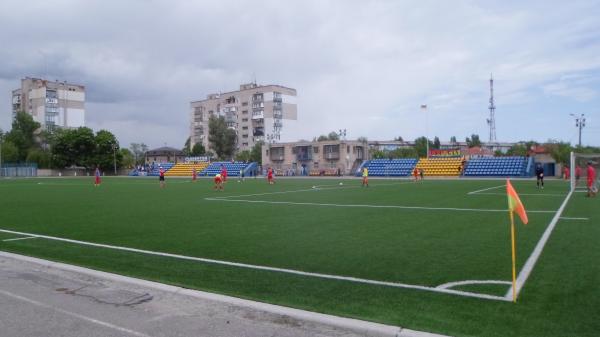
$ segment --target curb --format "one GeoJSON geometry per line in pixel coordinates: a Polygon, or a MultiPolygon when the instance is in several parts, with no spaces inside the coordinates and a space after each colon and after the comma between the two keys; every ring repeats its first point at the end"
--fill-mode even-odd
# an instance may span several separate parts
{"type": "Polygon", "coordinates": [[[330,326],[353,331],[367,336],[394,337],[447,337],[447,336],[401,328],[401,327],[382,324],[360,320],[313,312],[260,302],[242,299],[230,296],[189,289],[170,285],[101,271],[17,254],[0,251],[0,257],[33,263],[46,267],[78,273],[112,281],[121,282],[153,289],[170,293],[178,294],[204,300],[214,301],[231,305],[258,310],[274,314],[288,316],[296,319],[330,326]]]}

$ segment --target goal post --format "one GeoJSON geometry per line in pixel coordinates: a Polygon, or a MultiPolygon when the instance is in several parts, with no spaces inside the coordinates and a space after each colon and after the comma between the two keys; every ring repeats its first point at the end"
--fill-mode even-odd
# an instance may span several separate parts
{"type": "Polygon", "coordinates": [[[570,186],[572,191],[579,190],[587,190],[587,167],[589,162],[594,167],[597,173],[596,176],[595,186],[598,182],[598,173],[600,169],[600,153],[581,153],[571,152],[570,159],[570,186]]]}

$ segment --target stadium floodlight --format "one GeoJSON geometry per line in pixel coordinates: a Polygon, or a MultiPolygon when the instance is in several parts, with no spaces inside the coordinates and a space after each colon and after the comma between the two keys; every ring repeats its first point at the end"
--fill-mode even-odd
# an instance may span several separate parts
{"type": "Polygon", "coordinates": [[[429,158],[429,148],[428,131],[428,127],[427,108],[427,104],[422,104],[420,107],[423,112],[425,115],[425,124],[426,132],[425,138],[426,136],[426,157],[429,158]]]}
{"type": "Polygon", "coordinates": [[[582,128],[585,127],[585,122],[586,120],[584,116],[586,115],[582,114],[581,114],[578,116],[572,113],[570,115],[574,117],[575,118],[576,126],[578,129],[579,134],[578,141],[578,147],[581,147],[581,136],[582,128]]]}

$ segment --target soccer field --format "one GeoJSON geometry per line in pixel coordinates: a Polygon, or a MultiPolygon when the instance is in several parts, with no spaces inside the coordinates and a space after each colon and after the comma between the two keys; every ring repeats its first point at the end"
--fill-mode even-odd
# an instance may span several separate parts
{"type": "Polygon", "coordinates": [[[511,253],[507,199],[503,180],[427,180],[416,183],[408,180],[372,179],[368,188],[361,188],[359,179],[279,179],[275,185],[267,185],[263,178],[237,182],[232,176],[222,192],[212,190],[211,180],[167,179],[167,187],[161,190],[155,178],[107,178],[97,189],[90,178],[61,178],[0,180],[0,249],[137,277],[271,303],[458,336],[596,336],[600,328],[597,318],[600,305],[600,248],[598,200],[585,198],[583,193],[570,193],[566,181],[547,181],[545,190],[538,190],[533,180],[513,182],[528,212],[530,223],[523,226],[517,218],[517,271],[520,291],[518,303],[511,303],[511,253]]]}

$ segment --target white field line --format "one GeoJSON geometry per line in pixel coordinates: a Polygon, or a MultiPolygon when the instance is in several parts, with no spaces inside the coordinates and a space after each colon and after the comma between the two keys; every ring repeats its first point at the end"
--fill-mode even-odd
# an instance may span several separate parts
{"type": "Polygon", "coordinates": [[[46,304],[24,297],[2,290],[0,290],[0,294],[25,302],[44,308],[53,310],[69,316],[73,317],[96,324],[102,326],[110,328],[118,331],[136,336],[145,337],[150,337],[149,335],[139,332],[118,326],[107,322],[102,321],[76,313],[68,311],[46,304]]]}
{"type": "MultiPolygon", "coordinates": [[[[377,208],[400,209],[423,210],[448,211],[486,212],[508,212],[508,209],[487,209],[465,208],[435,207],[413,206],[391,205],[380,205],[358,204],[344,204],[324,203],[302,202],[274,201],[257,200],[235,199],[211,198],[204,198],[204,200],[211,201],[241,202],[250,203],[278,204],[289,205],[314,206],[339,207],[366,208],[377,208]]],[[[548,210],[528,210],[527,213],[553,213],[556,211],[548,210]]]]}
{"type": "MultiPolygon", "coordinates": [[[[550,194],[534,193],[518,193],[519,196],[534,196],[553,197],[563,197],[566,195],[564,194],[556,194],[548,193],[550,194]]],[[[505,196],[506,198],[507,194],[505,193],[496,193],[488,192],[485,192],[481,193],[474,193],[469,195],[498,195],[505,196]]]]}
{"type": "Polygon", "coordinates": [[[581,220],[585,221],[589,220],[589,218],[583,217],[560,217],[560,220],[581,220]]]}
{"type": "MultiPolygon", "coordinates": [[[[272,195],[283,194],[304,192],[326,190],[345,189],[362,188],[361,186],[357,186],[323,185],[315,185],[315,188],[300,189],[296,190],[281,191],[271,192],[259,193],[240,195],[233,195],[229,196],[213,197],[207,199],[221,200],[226,199],[240,197],[246,197],[257,196],[272,195]]],[[[400,183],[379,184],[371,185],[372,187],[385,186],[401,185],[405,184],[409,184],[412,182],[398,182],[400,183]]]]}
{"type": "MultiPolygon", "coordinates": [[[[521,270],[516,281],[516,293],[517,297],[534,267],[542,252],[544,247],[560,218],[562,213],[573,193],[571,190],[568,194],[548,226],[521,270]]],[[[512,285],[505,295],[505,299],[512,299],[513,286],[512,285]]]]}
{"type": "Polygon", "coordinates": [[[5,242],[10,241],[24,240],[29,239],[34,239],[38,237],[35,236],[30,236],[26,237],[22,237],[7,239],[3,240],[1,240],[5,242]]]}
{"type": "Polygon", "coordinates": [[[475,194],[481,192],[490,190],[499,188],[507,186],[504,184],[502,185],[496,186],[488,188],[478,190],[469,192],[466,194],[475,194]]]}
{"type": "Polygon", "coordinates": [[[327,274],[308,272],[297,270],[264,266],[248,264],[219,260],[166,253],[139,249],[126,247],[103,244],[50,236],[0,229],[1,232],[23,235],[35,236],[40,238],[89,246],[152,255],[187,260],[252,269],[291,274],[319,278],[346,281],[399,288],[414,289],[476,298],[492,300],[509,301],[504,297],[447,289],[438,289],[433,287],[375,280],[327,274]]]}
{"type": "Polygon", "coordinates": [[[463,285],[480,284],[498,284],[509,285],[513,284],[509,281],[491,280],[464,280],[466,281],[461,281],[451,282],[440,285],[435,288],[440,289],[448,289],[457,286],[463,285]]]}

